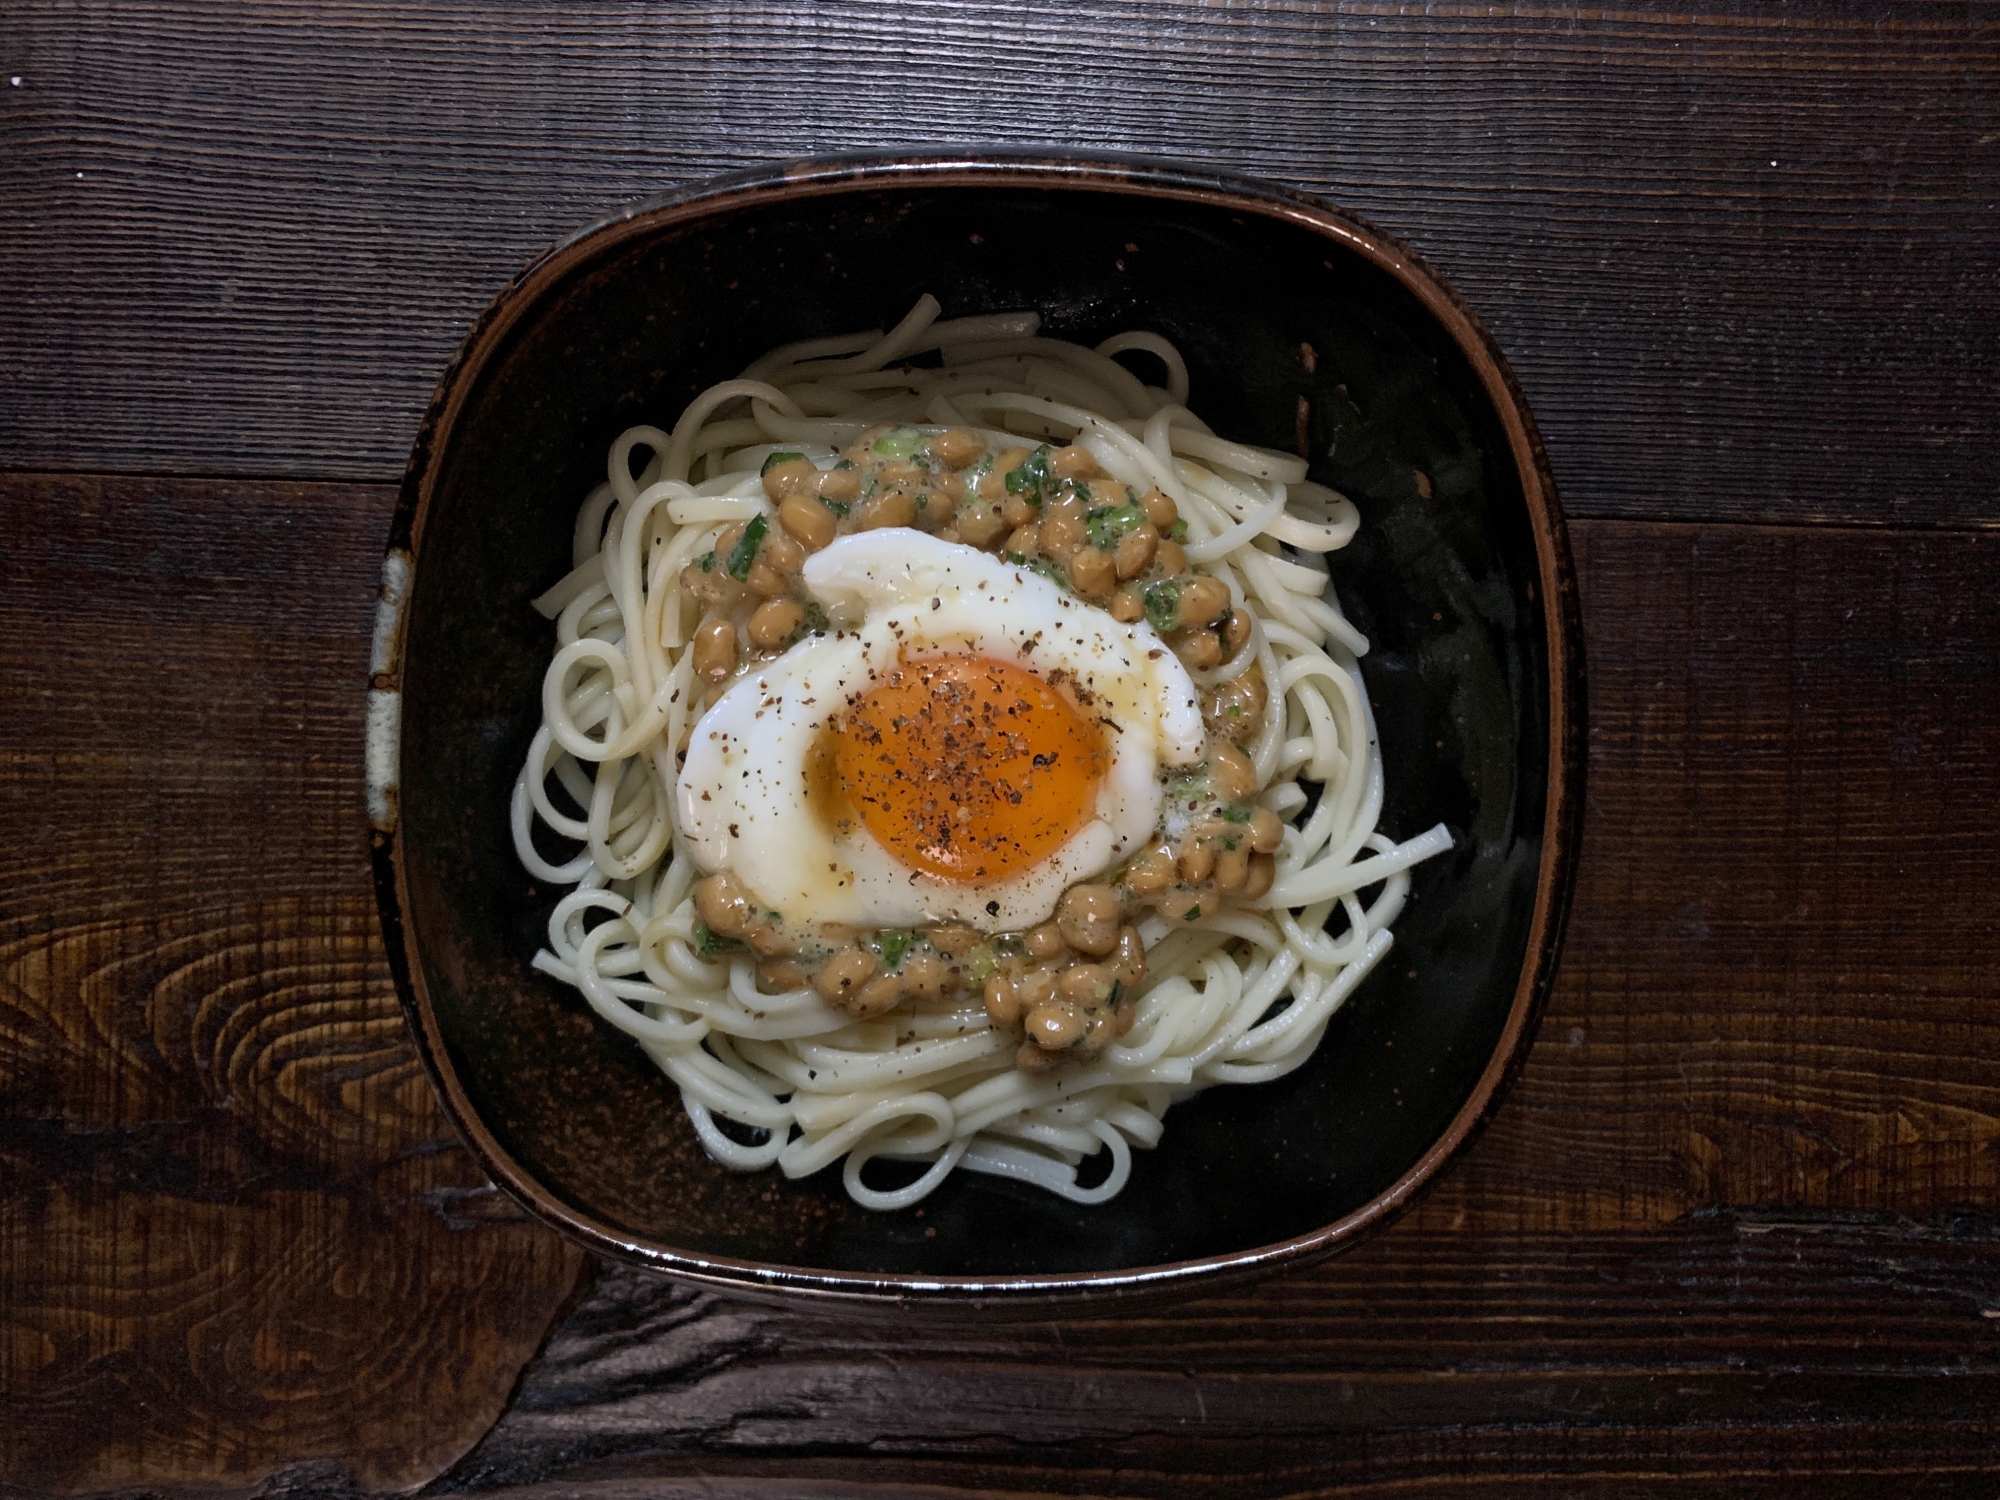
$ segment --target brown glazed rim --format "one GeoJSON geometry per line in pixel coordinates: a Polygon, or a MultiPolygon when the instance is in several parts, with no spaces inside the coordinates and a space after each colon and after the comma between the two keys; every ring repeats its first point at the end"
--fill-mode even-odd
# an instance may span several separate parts
{"type": "MultiPolygon", "coordinates": [[[[561,1201],[520,1168],[488,1130],[445,1060],[446,1048],[402,915],[410,907],[397,818],[373,831],[371,851],[387,952],[410,1027],[434,1086],[460,1136],[490,1176],[536,1217],[599,1253],[721,1291],[823,1305],[1024,1308],[1153,1297],[1198,1285],[1205,1290],[1284,1267],[1315,1263],[1394,1219],[1481,1129],[1522,1064],[1553,981],[1573,883],[1583,807],[1584,693],[1582,638],[1573,564],[1546,454],[1524,398],[1494,341],[1471,310],[1414,252],[1357,218],[1297,191],[1202,167],[1113,154],[935,152],[822,157],[760,167],[626,207],[548,251],[519,274],[482,313],[440,381],[414,444],[392,525],[390,546],[418,564],[439,451],[448,443],[479,373],[516,321],[581,263],[633,237],[758,205],[905,187],[997,187],[1106,192],[1204,204],[1296,224],[1367,259],[1415,295],[1461,349],[1497,409],[1512,449],[1532,525],[1544,598],[1549,668],[1549,765],[1542,859],[1525,961],[1500,1039],[1470,1095],[1437,1142],[1392,1185],[1361,1208],[1307,1235],[1223,1255],[1127,1270],[1011,1276],[941,1277],[825,1270],[698,1255],[627,1234],[561,1201]]],[[[376,690],[399,691],[404,643],[399,632],[376,690]]]]}

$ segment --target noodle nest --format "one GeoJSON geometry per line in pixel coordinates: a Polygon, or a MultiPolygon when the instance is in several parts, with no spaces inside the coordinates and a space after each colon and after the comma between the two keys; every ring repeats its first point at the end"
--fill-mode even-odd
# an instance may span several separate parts
{"type": "Polygon", "coordinates": [[[1132,1173],[1131,1148],[1157,1145],[1169,1106],[1211,1085],[1259,1083],[1288,1074],[1311,1057],[1331,1018],[1388,951],[1414,863],[1452,847],[1442,825],[1399,844],[1378,829],[1385,787],[1375,728],[1357,663],[1368,647],[1334,600],[1322,556],[1352,539],[1360,518],[1349,500],[1306,479],[1303,460],[1219,439],[1187,408],[1188,373],[1175,347],[1151,332],[1122,333],[1092,348],[1043,337],[1032,312],[944,320],[928,295],[896,328],[785,345],[696,397],[670,431],[640,425],[620,435],[576,520],[572,571],[535,604],[556,622],[557,648],[545,678],[542,721],[512,792],[511,827],[520,861],[538,881],[572,888],[556,902],[535,968],[578,990],[602,1019],[634,1038],[676,1085],[701,1144],[722,1165],[802,1177],[841,1161],[847,1193],[869,1209],[914,1205],[958,1168],[1016,1179],[1086,1204],[1113,1198],[1132,1173]],[[1235,656],[1193,676],[1206,689],[1256,668],[1269,688],[1262,721],[1242,746],[1256,770],[1257,802],[1286,823],[1269,892],[1181,923],[1151,912],[1138,924],[1147,948],[1129,1031],[1092,1059],[1038,1074],[1015,1067],[1016,1038],[989,1021],[976,990],[861,1021],[808,988],[760,994],[753,955],[707,951],[690,892],[703,875],[674,830],[676,756],[700,707],[689,642],[700,610],[681,595],[680,572],[730,526],[773,511],[758,472],[773,451],[801,452],[821,462],[882,422],[969,429],[998,445],[1046,440],[1085,446],[1111,478],[1170,495],[1187,525],[1187,561],[1226,586],[1256,627],[1235,656]],[[1165,383],[1149,385],[1118,357],[1134,356],[1165,383]]]}

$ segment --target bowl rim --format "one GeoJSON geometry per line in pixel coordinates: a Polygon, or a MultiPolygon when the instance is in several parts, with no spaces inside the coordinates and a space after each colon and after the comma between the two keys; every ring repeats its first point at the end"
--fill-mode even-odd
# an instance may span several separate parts
{"type": "Polygon", "coordinates": [[[400,1001],[426,1072],[457,1134],[491,1179],[535,1217],[597,1253],[721,1292],[795,1302],[1039,1309],[1053,1302],[1130,1302],[1200,1284],[1203,1290],[1323,1259],[1397,1218],[1485,1126],[1524,1063],[1553,983],[1574,884],[1581,832],[1585,762],[1585,687],[1581,620],[1566,528],[1544,447],[1522,391],[1489,331],[1455,291],[1413,251],[1358,216],[1302,191],[1211,167],[1121,153],[982,149],[847,153],[764,164],[627,204],[560,241],[519,271],[478,316],[440,379],[415,438],[391,524],[368,692],[370,852],[384,941],[400,1001]],[[563,1201],[515,1161],[486,1126],[451,1065],[404,915],[410,908],[397,805],[404,617],[441,453],[481,372],[510,329],[575,265],[631,238],[743,208],[899,188],[994,187],[1106,192],[1209,205],[1295,224],[1363,257],[1416,297],[1459,347],[1498,412],[1523,489],[1537,557],[1548,652],[1549,761],[1541,860],[1526,955],[1499,1039],[1471,1092],[1437,1140],[1385,1190],[1332,1223],[1283,1241],[1207,1257],[1120,1270],[1011,1275],[939,1276],[803,1267],[697,1254],[620,1230],[563,1201]]]}

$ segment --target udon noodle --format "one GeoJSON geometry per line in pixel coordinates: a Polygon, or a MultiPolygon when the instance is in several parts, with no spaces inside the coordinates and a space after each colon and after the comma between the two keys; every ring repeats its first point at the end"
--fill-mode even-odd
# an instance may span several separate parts
{"type": "Polygon", "coordinates": [[[786,345],[696,397],[670,431],[639,425],[621,435],[576,519],[571,573],[535,603],[557,626],[538,730],[512,795],[511,822],[520,861],[538,881],[572,888],[556,902],[535,968],[578,990],[597,1014],[640,1044],[676,1086],[703,1147],[725,1166],[805,1176],[842,1160],[846,1191],[870,1209],[914,1205],[957,1168],[1021,1180],[1085,1204],[1106,1201],[1128,1182],[1133,1148],[1157,1144],[1169,1106],[1211,1085],[1264,1083],[1301,1066],[1337,1011],[1388,951],[1414,864],[1452,845],[1442,826],[1399,843],[1378,829],[1385,786],[1373,720],[1357,664],[1368,645],[1337,605],[1322,557],[1352,539],[1360,519],[1349,500],[1307,479],[1303,460],[1221,439],[1188,410],[1188,371],[1174,346],[1154,333],[1122,333],[1092,348],[1040,336],[1033,312],[944,320],[928,296],[896,328],[786,345]],[[974,989],[862,1020],[807,986],[761,993],[755,954],[715,950],[691,899],[703,872],[674,823],[678,756],[702,707],[690,642],[701,612],[679,580],[729,528],[774,511],[759,474],[773,453],[825,461],[884,422],[975,432],[989,445],[1079,444],[1114,481],[1170,495],[1184,524],[1187,563],[1223,584],[1252,627],[1230,658],[1191,675],[1204,690],[1261,672],[1261,721],[1241,738],[1264,807],[1284,823],[1267,891],[1181,921],[1152,910],[1135,919],[1145,944],[1144,978],[1124,997],[1126,1030],[1092,1058],[1037,1072],[1014,1065],[1019,1036],[993,1024],[974,989]]]}

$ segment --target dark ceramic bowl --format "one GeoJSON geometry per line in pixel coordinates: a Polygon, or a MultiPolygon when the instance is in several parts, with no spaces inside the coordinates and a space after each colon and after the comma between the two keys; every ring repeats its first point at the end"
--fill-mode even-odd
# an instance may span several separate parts
{"type": "Polygon", "coordinates": [[[739,176],[623,211],[542,257],[493,302],[446,374],[416,442],[395,521],[370,720],[375,863],[388,948],[411,1026],[446,1110],[491,1177],[547,1222],[607,1255],[722,1288],[830,1298],[1026,1304],[1182,1287],[1324,1256],[1391,1217],[1468,1142],[1524,1055],[1556,962],[1581,806],[1582,671],[1571,567],[1556,498],[1529,413],[1488,335],[1438,278],[1390,239],[1312,199],[1241,179],[1125,159],[909,157],[800,163],[739,176]],[[1458,836],[1455,852],[1420,866],[1392,955],[1339,1013],[1310,1064],[1273,1084],[1216,1089],[1172,1109],[1161,1147],[1138,1155],[1129,1187],[1106,1206],[1079,1206],[1003,1180],[957,1173],[918,1210],[875,1214],[848,1201],[835,1168],[803,1182],[728,1172],[705,1156],[666,1078],[571,992],[529,970],[554,896],[522,873],[508,839],[508,791],[534,729],[553,629],[526,602],[565,572],[573,515],[621,429],[641,421],[668,425],[692,396],[779,342],[893,322],[926,290],[954,315],[1034,307],[1051,333],[1090,343],[1127,327],[1161,331],[1186,354],[1196,409],[1224,435],[1308,455],[1314,477],[1354,497],[1364,520],[1357,542],[1331,558],[1341,603],[1374,644],[1364,669],[1380,723],[1388,785],[1385,830],[1404,838],[1443,820],[1458,836]]]}

